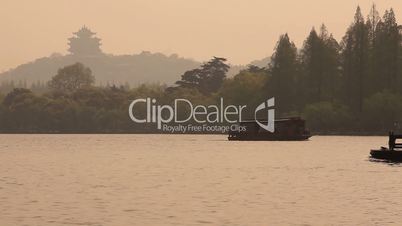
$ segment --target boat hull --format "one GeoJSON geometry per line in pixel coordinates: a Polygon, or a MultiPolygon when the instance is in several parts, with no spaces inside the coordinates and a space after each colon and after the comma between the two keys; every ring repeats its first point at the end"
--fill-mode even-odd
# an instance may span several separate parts
{"type": "Polygon", "coordinates": [[[229,133],[228,140],[233,141],[302,141],[306,140],[310,138],[310,133],[305,127],[305,121],[299,117],[292,117],[290,118],[286,118],[276,119],[274,122],[275,127],[274,131],[268,131],[261,125],[267,125],[272,122],[261,120],[248,120],[239,122],[239,127],[244,129],[241,131],[230,131],[229,133]]]}
{"type": "Polygon", "coordinates": [[[402,151],[392,151],[387,149],[383,149],[381,150],[371,150],[371,152],[370,153],[372,158],[385,160],[398,162],[402,162],[402,151]]]}

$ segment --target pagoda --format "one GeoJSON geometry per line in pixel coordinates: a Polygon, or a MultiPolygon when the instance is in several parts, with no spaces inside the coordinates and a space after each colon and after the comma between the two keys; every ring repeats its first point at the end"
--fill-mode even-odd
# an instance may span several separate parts
{"type": "Polygon", "coordinates": [[[85,26],[83,26],[79,31],[72,33],[75,35],[67,40],[69,40],[69,46],[70,46],[68,50],[71,54],[75,55],[84,56],[90,56],[102,54],[102,50],[100,48],[101,44],[100,41],[102,40],[94,36],[96,33],[92,32],[90,29],[85,26]]]}

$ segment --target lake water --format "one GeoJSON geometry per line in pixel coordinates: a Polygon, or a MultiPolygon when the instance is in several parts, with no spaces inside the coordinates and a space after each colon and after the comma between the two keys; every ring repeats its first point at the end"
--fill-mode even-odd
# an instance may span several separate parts
{"type": "Polygon", "coordinates": [[[369,161],[369,150],[387,144],[387,137],[365,137],[317,136],[303,142],[228,142],[226,136],[212,135],[205,136],[201,135],[0,135],[0,226],[41,225],[106,225],[118,226],[209,225],[247,226],[278,225],[399,225],[402,221],[402,166],[369,161]]]}

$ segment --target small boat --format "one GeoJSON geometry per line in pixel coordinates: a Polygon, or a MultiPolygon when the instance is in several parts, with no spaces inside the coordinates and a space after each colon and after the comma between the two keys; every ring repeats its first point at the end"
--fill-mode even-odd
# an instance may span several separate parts
{"type": "Polygon", "coordinates": [[[384,160],[396,162],[402,162],[402,143],[396,143],[397,139],[402,139],[402,135],[401,134],[397,135],[392,132],[390,132],[389,137],[389,146],[388,148],[384,147],[380,147],[382,148],[378,150],[372,150],[371,149],[370,154],[372,158],[384,160]]]}
{"type": "MultiPolygon", "coordinates": [[[[246,129],[243,131],[230,131],[229,133],[228,140],[233,141],[299,141],[308,140],[311,136],[309,131],[305,127],[305,121],[299,117],[294,117],[290,118],[286,118],[276,119],[274,123],[275,127],[274,132],[270,132],[260,126],[260,124],[255,120],[249,120],[240,122],[239,125],[246,129]]],[[[263,124],[267,124],[269,122],[262,120],[257,120],[263,124]]]]}

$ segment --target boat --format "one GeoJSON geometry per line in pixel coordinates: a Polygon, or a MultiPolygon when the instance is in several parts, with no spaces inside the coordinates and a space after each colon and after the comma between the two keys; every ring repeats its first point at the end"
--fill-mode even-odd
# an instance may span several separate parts
{"type": "Polygon", "coordinates": [[[396,142],[398,139],[402,139],[402,134],[395,134],[392,132],[390,132],[389,137],[388,148],[384,147],[379,148],[381,149],[375,150],[371,150],[370,153],[371,157],[375,159],[379,159],[384,160],[396,162],[402,162],[402,143],[398,143],[396,142]]]}
{"type": "Polygon", "coordinates": [[[305,120],[299,117],[293,117],[289,118],[283,118],[274,120],[275,127],[274,132],[267,131],[259,125],[267,125],[268,121],[266,120],[258,120],[258,122],[255,120],[248,120],[240,122],[238,126],[246,129],[240,131],[238,130],[229,132],[228,140],[233,141],[299,141],[308,140],[311,136],[309,131],[305,127],[305,120]]]}

